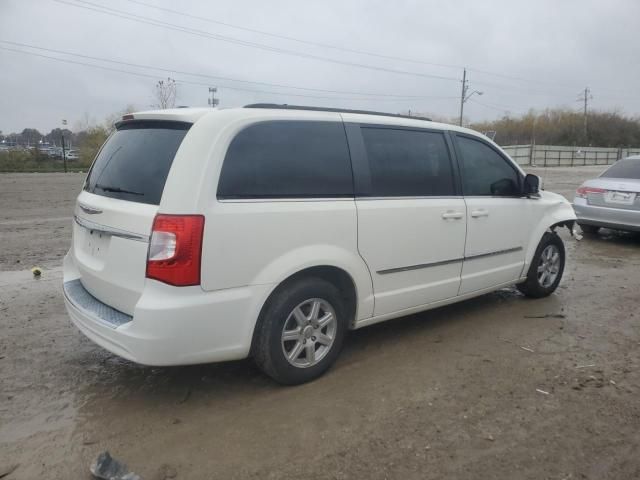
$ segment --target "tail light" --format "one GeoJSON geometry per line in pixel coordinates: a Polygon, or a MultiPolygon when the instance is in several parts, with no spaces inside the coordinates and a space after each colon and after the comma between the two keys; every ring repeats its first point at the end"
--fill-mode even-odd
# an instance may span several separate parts
{"type": "Polygon", "coordinates": [[[149,246],[146,277],[176,286],[191,286],[200,284],[202,242],[204,223],[204,217],[200,215],[172,215],[158,214],[154,220],[149,246]]]}
{"type": "Polygon", "coordinates": [[[576,196],[582,198],[587,198],[588,193],[605,193],[607,190],[601,188],[582,186],[578,188],[576,192],[576,196]]]}

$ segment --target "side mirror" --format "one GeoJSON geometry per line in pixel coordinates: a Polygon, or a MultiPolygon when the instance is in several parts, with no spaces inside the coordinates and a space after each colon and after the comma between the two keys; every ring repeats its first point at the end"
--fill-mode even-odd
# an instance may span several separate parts
{"type": "Polygon", "coordinates": [[[525,177],[523,187],[523,195],[528,196],[534,196],[539,194],[541,180],[539,176],[531,174],[527,174],[525,177]]]}

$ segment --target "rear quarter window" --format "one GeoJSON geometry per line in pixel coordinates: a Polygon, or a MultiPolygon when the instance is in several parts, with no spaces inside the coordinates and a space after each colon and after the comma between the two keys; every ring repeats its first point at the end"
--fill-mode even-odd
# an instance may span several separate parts
{"type": "Polygon", "coordinates": [[[159,205],[165,183],[175,155],[191,124],[182,122],[154,121],[132,121],[120,125],[105,143],[95,160],[85,182],[84,190],[103,196],[141,203],[159,205]]]}
{"type": "Polygon", "coordinates": [[[238,133],[228,148],[221,171],[217,194],[219,199],[310,197],[338,197],[353,196],[353,181],[348,147],[343,124],[339,122],[307,121],[269,121],[251,125],[238,133]]]}

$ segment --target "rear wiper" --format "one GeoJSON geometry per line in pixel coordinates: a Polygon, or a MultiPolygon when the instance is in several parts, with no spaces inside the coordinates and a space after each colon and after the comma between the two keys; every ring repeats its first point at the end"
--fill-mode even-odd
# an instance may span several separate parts
{"type": "Polygon", "coordinates": [[[123,193],[138,195],[144,196],[144,193],[122,189],[118,187],[115,187],[107,186],[99,184],[95,184],[94,188],[98,188],[106,192],[123,193]]]}

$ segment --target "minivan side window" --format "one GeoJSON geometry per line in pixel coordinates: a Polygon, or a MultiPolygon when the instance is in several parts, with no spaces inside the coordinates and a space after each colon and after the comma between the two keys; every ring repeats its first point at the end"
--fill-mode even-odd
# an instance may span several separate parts
{"type": "Polygon", "coordinates": [[[464,196],[519,196],[520,190],[520,175],[510,163],[490,146],[479,140],[457,135],[457,144],[461,155],[463,188],[464,196]]]}
{"type": "Polygon", "coordinates": [[[339,122],[309,121],[268,121],[251,125],[238,133],[228,148],[221,171],[217,194],[220,199],[255,198],[322,197],[336,197],[353,196],[353,180],[348,146],[343,124],[339,122]]]}
{"type": "Polygon", "coordinates": [[[369,127],[362,126],[361,130],[369,165],[371,180],[371,196],[452,196],[456,194],[450,156],[443,133],[417,130],[369,127]]]}

